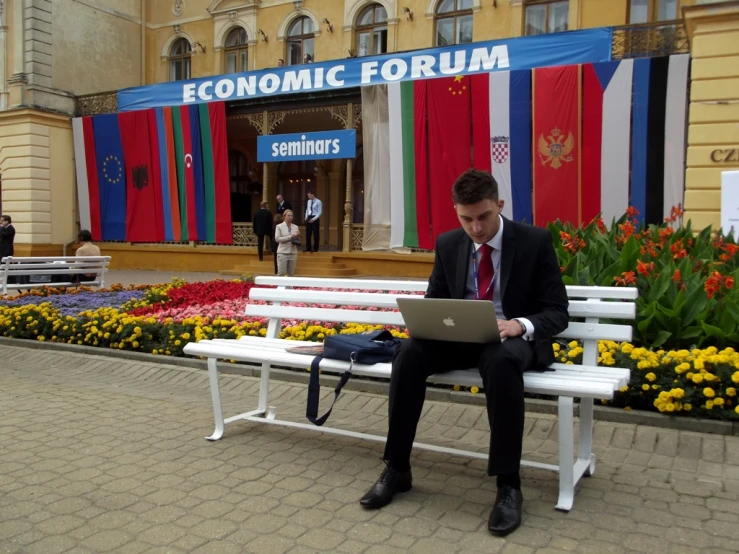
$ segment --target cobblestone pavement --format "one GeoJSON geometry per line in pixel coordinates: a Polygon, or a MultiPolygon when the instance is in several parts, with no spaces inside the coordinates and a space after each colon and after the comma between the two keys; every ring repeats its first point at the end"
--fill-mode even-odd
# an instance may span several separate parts
{"type": "MultiPolygon", "coordinates": [[[[223,440],[211,444],[202,438],[213,430],[206,375],[204,371],[93,356],[4,346],[0,371],[0,553],[106,552],[293,553],[324,551],[351,553],[402,552],[471,552],[504,553],[585,552],[714,553],[736,551],[739,543],[739,438],[599,422],[595,432],[596,476],[582,481],[571,513],[555,512],[556,474],[524,468],[524,520],[522,528],[504,540],[490,536],[485,524],[495,493],[494,481],[484,476],[484,463],[429,453],[413,453],[414,489],[381,511],[362,511],[357,501],[382,469],[380,444],[250,423],[232,425],[223,440]]],[[[487,441],[482,407],[428,401],[419,434],[422,440],[481,449],[487,441]]],[[[383,434],[386,426],[384,397],[347,391],[333,415],[350,427],[383,434]]],[[[546,459],[555,459],[557,426],[552,416],[528,414],[524,449],[546,459]]],[[[258,381],[251,377],[223,376],[224,404],[228,413],[255,404],[258,381]]],[[[303,419],[304,385],[276,382],[270,399],[284,417],[303,419]]]]}

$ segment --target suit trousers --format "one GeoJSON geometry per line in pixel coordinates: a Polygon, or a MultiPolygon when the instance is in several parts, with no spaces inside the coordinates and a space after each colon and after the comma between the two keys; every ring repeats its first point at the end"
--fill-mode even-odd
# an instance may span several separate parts
{"type": "Polygon", "coordinates": [[[310,222],[306,220],[306,243],[305,250],[310,251],[317,252],[319,247],[320,235],[320,219],[310,222]]]}
{"type": "Polygon", "coordinates": [[[523,371],[535,368],[535,355],[532,343],[517,336],[502,342],[488,345],[409,339],[397,350],[393,360],[389,396],[389,427],[384,456],[387,461],[401,471],[409,467],[411,451],[425,398],[426,380],[430,375],[456,370],[478,367],[485,391],[490,434],[490,445],[488,467],[488,475],[499,475],[519,472],[521,458],[524,423],[524,396],[523,371]]]}
{"type": "Polygon", "coordinates": [[[294,276],[297,260],[297,254],[291,253],[277,253],[278,275],[281,276],[294,276]]]}
{"type": "Polygon", "coordinates": [[[257,243],[258,257],[259,261],[263,261],[264,248],[265,242],[265,238],[267,238],[269,242],[268,244],[271,248],[271,238],[267,235],[257,235],[257,243]]]}

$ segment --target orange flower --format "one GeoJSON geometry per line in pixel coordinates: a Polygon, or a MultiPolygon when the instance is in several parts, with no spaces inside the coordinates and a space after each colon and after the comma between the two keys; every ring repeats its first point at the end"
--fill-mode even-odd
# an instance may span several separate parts
{"type": "Polygon", "coordinates": [[[680,270],[678,269],[676,269],[671,279],[672,279],[673,282],[678,283],[682,280],[680,270]]]}
{"type": "Polygon", "coordinates": [[[684,215],[684,211],[679,203],[677,206],[673,206],[671,210],[671,215],[665,218],[664,222],[674,222],[684,215]]]}
{"type": "Polygon", "coordinates": [[[616,286],[628,286],[636,283],[635,272],[631,271],[627,272],[623,272],[621,277],[614,277],[614,281],[616,282],[616,286]]]}
{"type": "Polygon", "coordinates": [[[632,219],[636,217],[635,216],[640,214],[639,210],[635,207],[633,206],[629,206],[626,211],[628,219],[632,219]]]}
{"type": "Polygon", "coordinates": [[[670,247],[673,254],[673,259],[680,259],[684,258],[688,255],[686,250],[683,246],[682,241],[678,241],[670,247]]]}
{"type": "Polygon", "coordinates": [[[734,279],[730,276],[725,276],[715,270],[706,280],[704,287],[710,299],[723,289],[729,290],[733,288],[734,284],[734,279]]]}
{"type": "Polygon", "coordinates": [[[570,235],[570,234],[560,230],[560,235],[563,247],[569,252],[575,254],[580,250],[586,246],[586,242],[579,237],[570,235]]]}
{"type": "Polygon", "coordinates": [[[656,268],[654,262],[645,263],[640,260],[637,263],[637,271],[640,275],[647,276],[656,268]]]}
{"type": "Polygon", "coordinates": [[[636,228],[630,221],[625,222],[627,223],[619,224],[620,236],[617,236],[616,239],[619,244],[624,244],[629,237],[633,235],[636,228]]]}

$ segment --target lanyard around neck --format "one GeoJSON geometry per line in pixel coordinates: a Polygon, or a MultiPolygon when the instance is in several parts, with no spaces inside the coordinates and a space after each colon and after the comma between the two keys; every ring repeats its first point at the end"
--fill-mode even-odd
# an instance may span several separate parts
{"type": "MultiPolygon", "coordinates": [[[[480,300],[479,288],[478,273],[477,251],[473,247],[472,259],[472,263],[473,277],[475,293],[475,300],[480,300]]],[[[493,277],[486,291],[485,292],[485,296],[487,296],[488,292],[493,288],[498,277],[500,266],[500,256],[498,262],[495,266],[493,277]]],[[[493,248],[493,253],[495,250],[493,248]]]]}

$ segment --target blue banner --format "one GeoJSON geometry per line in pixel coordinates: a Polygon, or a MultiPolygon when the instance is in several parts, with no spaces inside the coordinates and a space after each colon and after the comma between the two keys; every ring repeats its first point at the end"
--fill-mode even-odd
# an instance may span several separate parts
{"type": "Polygon", "coordinates": [[[300,92],[330,90],[412,80],[504,70],[531,69],[541,67],[607,61],[611,60],[612,28],[608,27],[540,35],[365,57],[345,59],[302,65],[171,82],[120,90],[118,94],[118,110],[125,111],[179,105],[255,98],[300,92]]]}
{"type": "Polygon", "coordinates": [[[337,130],[331,131],[257,136],[257,162],[265,162],[352,158],[356,157],[356,130],[337,130]]]}

